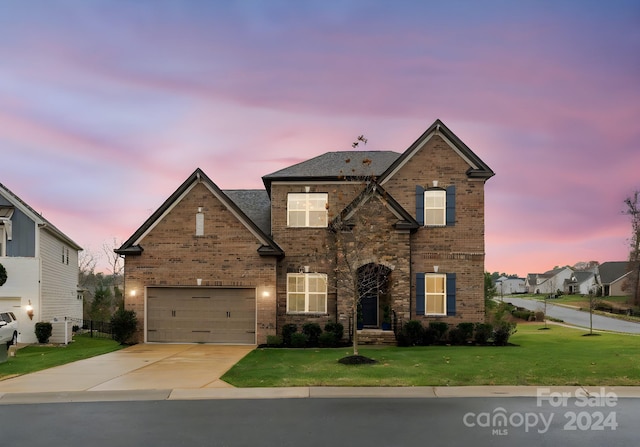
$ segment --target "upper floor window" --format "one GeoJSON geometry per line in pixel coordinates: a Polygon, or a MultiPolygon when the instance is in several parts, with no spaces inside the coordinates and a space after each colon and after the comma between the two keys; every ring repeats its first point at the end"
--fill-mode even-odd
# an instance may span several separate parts
{"type": "Polygon", "coordinates": [[[287,207],[287,225],[290,227],[326,227],[328,223],[328,212],[327,208],[328,198],[328,193],[289,193],[287,207]]]}
{"type": "Polygon", "coordinates": [[[319,273],[291,273],[287,275],[287,312],[292,313],[326,313],[327,307],[327,275],[319,273]]]}
{"type": "Polygon", "coordinates": [[[69,249],[63,246],[62,249],[62,254],[61,259],[62,263],[68,265],[69,263],[69,249]]]}
{"type": "Polygon", "coordinates": [[[424,224],[427,226],[444,226],[446,223],[446,190],[435,189],[433,190],[426,190],[424,194],[425,206],[425,220],[424,224]]]}
{"type": "Polygon", "coordinates": [[[416,219],[420,225],[429,226],[451,226],[455,225],[456,219],[456,189],[455,185],[449,185],[444,189],[435,187],[427,189],[417,184],[416,189],[416,219]]]}

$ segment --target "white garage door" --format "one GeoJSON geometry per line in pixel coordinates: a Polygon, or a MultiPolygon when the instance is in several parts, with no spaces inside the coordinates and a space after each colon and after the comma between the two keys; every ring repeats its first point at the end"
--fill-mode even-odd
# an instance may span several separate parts
{"type": "Polygon", "coordinates": [[[200,343],[255,344],[255,289],[227,289],[198,287],[199,288],[147,288],[147,342],[200,343]]]}

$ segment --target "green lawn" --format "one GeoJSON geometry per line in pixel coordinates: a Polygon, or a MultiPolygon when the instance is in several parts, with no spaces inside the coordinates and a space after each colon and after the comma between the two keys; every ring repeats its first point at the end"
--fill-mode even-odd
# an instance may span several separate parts
{"type": "Polygon", "coordinates": [[[102,339],[94,338],[84,335],[76,335],[73,342],[66,346],[42,346],[34,345],[25,347],[19,350],[16,357],[9,357],[7,362],[0,364],[0,380],[11,377],[41,370],[106,353],[114,351],[122,348],[118,343],[110,339],[102,339]]]}
{"type": "Polygon", "coordinates": [[[509,340],[518,346],[496,347],[451,347],[443,346],[400,348],[395,347],[361,348],[359,353],[378,360],[378,365],[344,366],[336,361],[352,352],[348,349],[283,349],[267,348],[255,350],[223,376],[224,380],[238,387],[335,386],[438,386],[487,385],[620,385],[640,385],[640,338],[636,336],[609,334],[598,336],[583,336],[584,331],[553,325],[550,330],[539,330],[542,325],[518,325],[518,332],[509,340]]]}

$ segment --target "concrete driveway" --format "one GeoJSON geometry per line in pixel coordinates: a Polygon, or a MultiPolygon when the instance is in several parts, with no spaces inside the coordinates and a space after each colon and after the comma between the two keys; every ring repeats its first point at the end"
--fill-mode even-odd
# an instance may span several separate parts
{"type": "Polygon", "coordinates": [[[219,379],[225,372],[256,347],[253,346],[202,345],[184,344],[140,344],[114,352],[6,380],[0,381],[0,393],[36,393],[86,391],[109,391],[220,388],[232,386],[219,379]]]}

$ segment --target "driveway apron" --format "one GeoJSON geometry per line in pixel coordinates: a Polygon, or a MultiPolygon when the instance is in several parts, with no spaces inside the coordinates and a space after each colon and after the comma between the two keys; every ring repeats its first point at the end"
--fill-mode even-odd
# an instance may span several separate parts
{"type": "Polygon", "coordinates": [[[140,344],[125,349],[33,373],[0,381],[0,393],[87,391],[98,391],[209,388],[232,387],[219,378],[236,363],[256,347],[254,346],[161,344],[140,344]]]}

